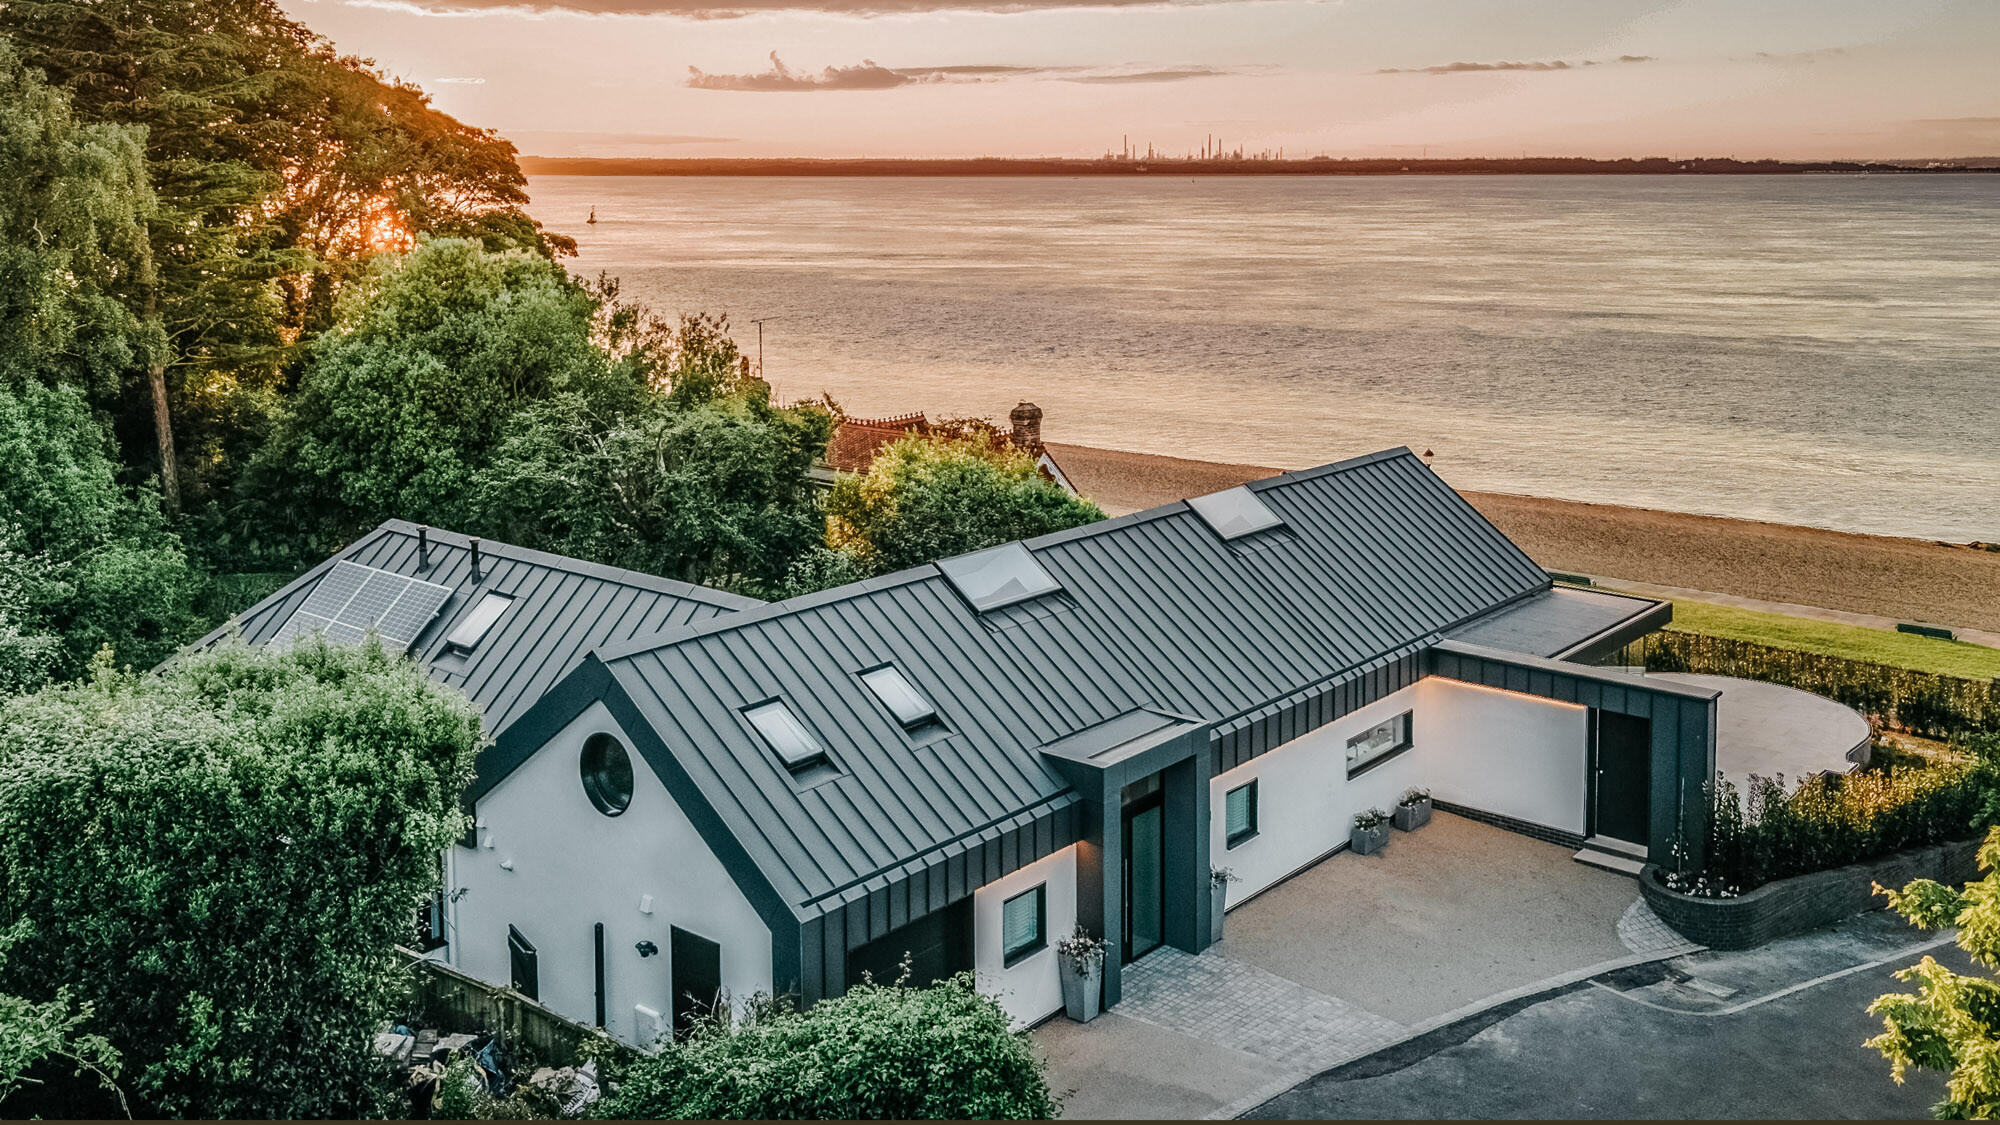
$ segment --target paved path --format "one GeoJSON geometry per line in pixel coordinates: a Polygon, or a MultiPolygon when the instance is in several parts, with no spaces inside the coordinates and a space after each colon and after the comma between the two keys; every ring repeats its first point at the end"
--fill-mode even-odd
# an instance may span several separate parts
{"type": "Polygon", "coordinates": [[[1194,955],[1169,947],[1158,950],[1125,969],[1119,1014],[1264,1058],[1289,1070],[1318,1070],[1375,1050],[1401,1038],[1407,1029],[1391,1020],[1269,972],[1212,952],[1194,955]]]}
{"type": "Polygon", "coordinates": [[[1907,1086],[1895,1086],[1881,1057],[1860,1044],[1881,1025],[1864,1011],[1874,996],[1906,988],[1891,975],[1929,953],[1959,972],[1971,971],[1964,955],[1884,914],[1873,914],[1745,953],[1702,953],[1610,973],[1495,1008],[1323,1073],[1243,1114],[1255,1118],[1920,1118],[1943,1092],[1937,1075],[1912,1074],[1907,1086]]]}

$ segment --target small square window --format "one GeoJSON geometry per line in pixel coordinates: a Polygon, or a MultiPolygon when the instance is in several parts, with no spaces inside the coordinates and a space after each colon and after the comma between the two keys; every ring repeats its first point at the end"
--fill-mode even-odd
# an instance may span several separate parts
{"type": "Polygon", "coordinates": [[[887,665],[861,674],[860,677],[878,699],[907,731],[914,731],[939,722],[936,710],[895,666],[887,665]]]}
{"type": "Polygon", "coordinates": [[[981,613],[1058,591],[1061,587],[1026,547],[1019,543],[1008,544],[939,561],[938,567],[977,612],[981,613]]]}
{"type": "Polygon", "coordinates": [[[1258,783],[1254,779],[1248,783],[1227,791],[1225,798],[1225,812],[1226,846],[1232,848],[1258,834],[1258,783]]]}
{"type": "Polygon", "coordinates": [[[511,597],[490,592],[483,595],[481,599],[450,634],[446,642],[448,648],[468,652],[476,648],[511,603],[511,597]]]}
{"type": "Polygon", "coordinates": [[[790,770],[795,772],[825,759],[825,750],[782,700],[773,700],[746,709],[743,713],[790,770]]]}
{"type": "Polygon", "coordinates": [[[1045,947],[1046,911],[1046,883],[1005,900],[1002,909],[1002,940],[1003,966],[1010,966],[1045,947]]]}
{"type": "Polygon", "coordinates": [[[1232,540],[1278,526],[1283,522],[1257,494],[1246,487],[1237,487],[1216,493],[1190,498],[1187,503],[1223,540],[1232,540]]]}
{"type": "Polygon", "coordinates": [[[1347,775],[1351,778],[1409,749],[1412,745],[1411,730],[1412,712],[1404,712],[1348,740],[1346,744],[1347,775]]]}

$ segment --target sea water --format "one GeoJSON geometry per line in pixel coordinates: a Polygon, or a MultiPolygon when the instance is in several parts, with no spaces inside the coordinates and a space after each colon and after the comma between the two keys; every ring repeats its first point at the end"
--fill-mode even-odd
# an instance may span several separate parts
{"type": "Polygon", "coordinates": [[[2000,539],[2000,175],[1188,177],[1162,172],[1142,177],[1018,178],[544,177],[530,183],[535,216],[580,243],[572,270],[621,277],[625,295],[666,312],[726,312],[746,353],[762,351],[765,374],[783,400],[830,394],[853,414],[1005,415],[1021,399],[1043,407],[1045,439],[1214,460],[1299,468],[1398,444],[1436,452],[1435,466],[1456,486],[1958,541],[2000,539]]]}

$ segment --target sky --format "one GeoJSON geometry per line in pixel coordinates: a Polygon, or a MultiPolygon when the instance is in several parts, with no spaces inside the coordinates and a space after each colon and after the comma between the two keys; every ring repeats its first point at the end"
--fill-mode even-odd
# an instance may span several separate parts
{"type": "Polygon", "coordinates": [[[524,154],[559,156],[1098,156],[1124,145],[1187,153],[1215,136],[1223,150],[1354,157],[1527,155],[1946,158],[2000,153],[2000,0],[947,0],[281,0],[292,15],[388,74],[421,84],[445,112],[508,135],[524,154]]]}

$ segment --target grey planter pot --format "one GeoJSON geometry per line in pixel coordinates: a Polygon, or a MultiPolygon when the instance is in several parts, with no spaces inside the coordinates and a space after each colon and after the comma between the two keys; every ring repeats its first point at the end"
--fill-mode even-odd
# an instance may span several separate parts
{"type": "Polygon", "coordinates": [[[1414,831],[1430,822],[1432,813],[1432,800],[1426,799],[1417,805],[1411,806],[1397,805],[1391,814],[1395,828],[1407,832],[1414,831]]]}
{"type": "Polygon", "coordinates": [[[1079,970],[1069,959],[1059,957],[1059,972],[1066,1016],[1077,1022],[1086,1023],[1096,1018],[1101,1009],[1103,965],[1100,960],[1087,974],[1079,970]]]}
{"type": "Polygon", "coordinates": [[[1378,852],[1385,846],[1390,830],[1389,823],[1383,823],[1370,828],[1355,827],[1351,829],[1351,847],[1356,854],[1369,855],[1378,852]]]}
{"type": "Polygon", "coordinates": [[[1227,883],[1218,884],[1211,883],[1211,944],[1218,943],[1223,939],[1227,892],[1227,883]]]}

